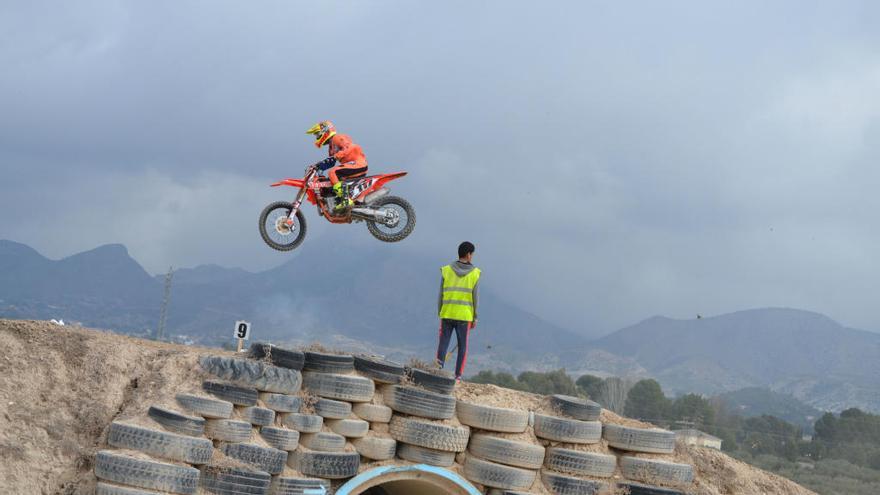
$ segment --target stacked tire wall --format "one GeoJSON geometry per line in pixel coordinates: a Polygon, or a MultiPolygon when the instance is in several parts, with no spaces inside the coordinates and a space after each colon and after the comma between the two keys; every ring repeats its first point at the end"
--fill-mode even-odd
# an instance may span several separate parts
{"type": "Polygon", "coordinates": [[[600,422],[600,405],[577,397],[551,396],[533,411],[456,400],[454,378],[439,371],[412,369],[380,358],[285,349],[265,344],[254,344],[247,356],[202,356],[200,366],[213,377],[203,382],[199,393],[181,393],[174,397],[175,407],[154,405],[142,419],[114,421],[107,430],[107,446],[95,459],[98,495],[214,494],[295,495],[322,489],[329,493],[354,476],[376,464],[425,464],[446,468],[460,474],[485,493],[583,495],[614,493],[672,495],[683,494],[693,482],[693,467],[670,461],[675,445],[674,434],[666,430],[635,428],[600,422]]]}

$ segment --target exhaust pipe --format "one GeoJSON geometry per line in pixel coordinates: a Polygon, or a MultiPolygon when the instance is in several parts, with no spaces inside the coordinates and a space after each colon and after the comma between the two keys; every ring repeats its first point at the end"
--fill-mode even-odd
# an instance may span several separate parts
{"type": "Polygon", "coordinates": [[[370,204],[385,196],[390,192],[389,189],[383,187],[367,195],[364,199],[364,204],[370,204]]]}
{"type": "Polygon", "coordinates": [[[378,210],[373,208],[367,207],[354,207],[351,211],[352,217],[370,221],[381,222],[385,220],[385,214],[383,210],[378,210]]]}

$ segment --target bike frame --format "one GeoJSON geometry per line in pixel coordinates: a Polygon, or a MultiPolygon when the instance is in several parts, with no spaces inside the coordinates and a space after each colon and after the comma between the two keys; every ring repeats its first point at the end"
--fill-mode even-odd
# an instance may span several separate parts
{"type": "MultiPolygon", "coordinates": [[[[323,176],[318,175],[317,167],[311,166],[302,179],[287,178],[278,182],[271,184],[271,187],[288,186],[301,189],[292,204],[292,209],[288,216],[288,223],[292,223],[292,218],[300,208],[304,199],[317,206],[321,215],[331,223],[351,223],[352,219],[351,212],[347,211],[344,215],[332,215],[327,206],[320,196],[321,188],[329,186],[329,181],[319,180],[323,176]]],[[[380,189],[388,182],[405,176],[408,172],[397,172],[393,173],[370,176],[370,183],[361,190],[355,191],[352,198],[355,202],[360,202],[369,194],[380,189]]]]}

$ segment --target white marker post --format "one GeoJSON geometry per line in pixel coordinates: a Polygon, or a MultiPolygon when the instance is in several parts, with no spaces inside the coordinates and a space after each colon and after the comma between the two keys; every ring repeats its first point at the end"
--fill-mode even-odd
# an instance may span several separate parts
{"type": "Polygon", "coordinates": [[[246,321],[236,321],[234,331],[234,338],[238,339],[237,348],[237,352],[241,352],[243,347],[244,340],[248,340],[250,333],[250,323],[246,321]]]}

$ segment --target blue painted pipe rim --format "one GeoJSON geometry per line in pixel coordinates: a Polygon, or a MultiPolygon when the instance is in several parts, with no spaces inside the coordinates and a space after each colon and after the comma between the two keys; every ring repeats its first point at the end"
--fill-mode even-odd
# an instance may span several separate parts
{"type": "Polygon", "coordinates": [[[447,480],[462,488],[469,495],[482,495],[472,484],[457,474],[444,468],[422,464],[414,465],[390,466],[378,467],[364,472],[353,478],[340,487],[336,492],[336,495],[351,495],[353,489],[357,488],[370,480],[390,474],[402,472],[408,472],[415,471],[434,475],[447,480]]]}

